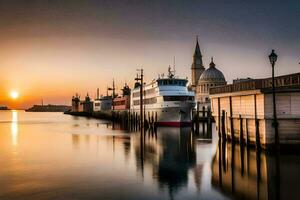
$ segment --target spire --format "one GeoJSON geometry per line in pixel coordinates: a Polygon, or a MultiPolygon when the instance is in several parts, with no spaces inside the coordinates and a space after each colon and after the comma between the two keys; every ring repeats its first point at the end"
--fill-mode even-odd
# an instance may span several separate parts
{"type": "Polygon", "coordinates": [[[215,67],[215,64],[213,60],[213,57],[211,57],[211,60],[210,67],[215,67]]]}
{"type": "Polygon", "coordinates": [[[198,40],[198,34],[196,37],[196,45],[195,49],[194,56],[202,56],[199,45],[198,40]]]}

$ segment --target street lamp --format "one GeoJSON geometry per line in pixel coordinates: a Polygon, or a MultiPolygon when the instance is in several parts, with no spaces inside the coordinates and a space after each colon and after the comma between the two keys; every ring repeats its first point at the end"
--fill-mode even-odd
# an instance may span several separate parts
{"type": "Polygon", "coordinates": [[[273,49],[270,55],[269,54],[269,58],[272,68],[272,86],[273,104],[273,126],[275,130],[275,144],[277,149],[279,146],[279,141],[278,128],[278,124],[276,110],[276,105],[275,90],[275,86],[274,69],[275,63],[277,60],[278,56],[276,55],[274,50],[273,49]]]}
{"type": "Polygon", "coordinates": [[[143,90],[144,92],[143,86],[144,82],[143,81],[144,74],[143,73],[143,69],[138,69],[139,72],[140,70],[140,76],[139,78],[137,74],[137,77],[135,79],[136,81],[140,81],[140,116],[141,132],[143,129],[144,121],[143,117],[144,119],[143,103],[143,90]]]}

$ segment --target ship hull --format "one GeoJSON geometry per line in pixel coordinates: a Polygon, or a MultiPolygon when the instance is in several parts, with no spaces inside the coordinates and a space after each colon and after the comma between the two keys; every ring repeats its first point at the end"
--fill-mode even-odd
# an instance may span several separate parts
{"type": "Polygon", "coordinates": [[[156,124],[160,126],[183,127],[192,125],[192,117],[191,113],[193,108],[194,108],[194,103],[190,103],[184,102],[186,103],[181,103],[181,106],[177,107],[173,107],[155,108],[145,108],[145,120],[152,120],[153,115],[153,119],[157,119],[156,124]],[[157,118],[156,117],[157,114],[157,118]]]}

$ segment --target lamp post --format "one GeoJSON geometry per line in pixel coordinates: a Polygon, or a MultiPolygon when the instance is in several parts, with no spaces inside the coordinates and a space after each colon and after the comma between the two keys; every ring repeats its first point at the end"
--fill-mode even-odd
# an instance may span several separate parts
{"type": "Polygon", "coordinates": [[[273,49],[270,55],[269,54],[269,58],[272,68],[272,87],[273,105],[273,126],[275,130],[275,144],[277,149],[279,146],[279,139],[278,128],[278,124],[276,110],[276,106],[275,89],[275,85],[274,70],[275,64],[277,60],[278,56],[276,55],[274,50],[273,49]]]}
{"type": "Polygon", "coordinates": [[[143,79],[144,75],[143,73],[143,69],[138,69],[139,72],[140,70],[140,76],[139,78],[137,74],[137,77],[135,79],[136,81],[140,81],[141,85],[140,86],[140,116],[141,132],[143,129],[144,122],[143,115],[144,117],[143,106],[143,79]]]}
{"type": "Polygon", "coordinates": [[[112,90],[112,109],[113,111],[115,106],[114,105],[115,91],[116,87],[115,89],[115,83],[113,78],[113,84],[112,88],[110,87],[106,89],[108,90],[112,90]]]}

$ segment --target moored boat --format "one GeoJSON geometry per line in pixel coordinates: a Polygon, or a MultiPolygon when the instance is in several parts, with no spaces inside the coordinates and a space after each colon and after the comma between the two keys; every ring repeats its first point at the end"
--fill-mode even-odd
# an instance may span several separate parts
{"type": "MultiPolygon", "coordinates": [[[[162,126],[184,126],[191,125],[192,119],[192,109],[195,107],[194,92],[188,90],[187,86],[188,80],[175,77],[175,76],[169,67],[169,73],[166,78],[160,77],[148,84],[144,85],[143,102],[146,119],[147,118],[155,116],[157,125],[162,126]]],[[[140,85],[136,84],[132,92],[131,99],[131,112],[140,112],[140,85]]]]}

